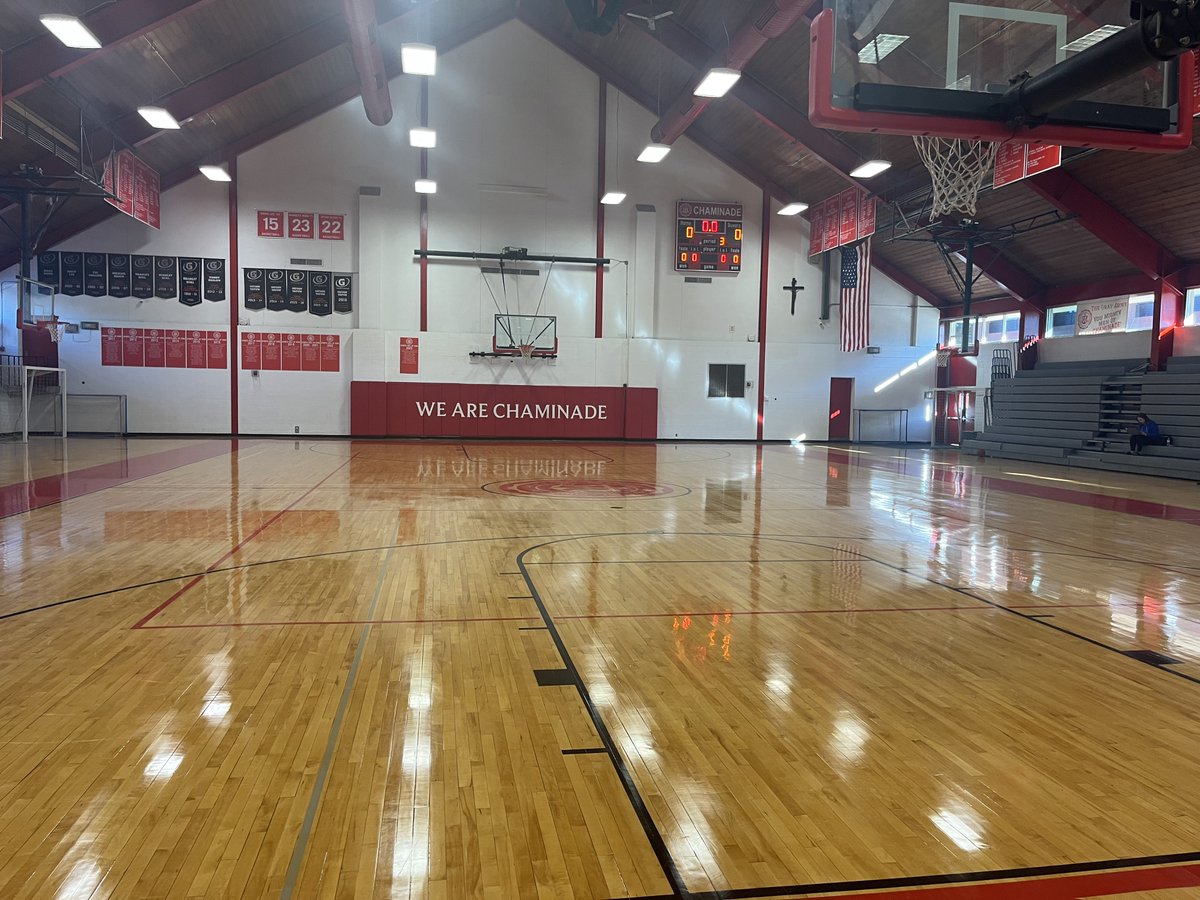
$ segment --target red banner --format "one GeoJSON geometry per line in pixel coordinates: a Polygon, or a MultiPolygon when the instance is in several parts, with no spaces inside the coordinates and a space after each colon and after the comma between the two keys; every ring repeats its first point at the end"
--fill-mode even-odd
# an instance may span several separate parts
{"type": "Polygon", "coordinates": [[[284,211],[257,210],[257,236],[268,238],[284,238],[284,211]]]}
{"type": "Polygon", "coordinates": [[[228,343],[226,334],[222,332],[209,332],[207,344],[207,367],[211,369],[225,369],[228,365],[228,343]]]}
{"type": "Polygon", "coordinates": [[[106,201],[133,218],[157,229],[161,226],[160,205],[160,185],[158,172],[133,154],[129,149],[123,149],[110,157],[104,176],[104,186],[116,197],[106,201]]]}
{"type": "Polygon", "coordinates": [[[187,364],[186,348],[187,342],[186,332],[177,329],[168,331],[166,337],[166,368],[185,368],[187,364]]]}
{"type": "Polygon", "coordinates": [[[1060,166],[1062,161],[1062,145],[1040,144],[1031,144],[1014,141],[1010,141],[1001,144],[997,152],[993,173],[993,190],[1060,166]]]}
{"type": "Polygon", "coordinates": [[[399,370],[401,374],[419,374],[419,339],[415,337],[400,337],[400,353],[399,370]]]}
{"type": "Polygon", "coordinates": [[[228,364],[227,337],[226,332],[168,330],[153,328],[120,328],[106,327],[101,329],[101,362],[103,366],[163,368],[225,368],[228,364]]]}
{"type": "Polygon", "coordinates": [[[311,334],[301,335],[301,370],[310,372],[321,371],[321,351],[320,336],[311,334]]]}
{"type": "Polygon", "coordinates": [[[145,366],[143,337],[141,328],[124,328],[122,332],[122,367],[141,367],[145,366]]]}
{"type": "Polygon", "coordinates": [[[340,336],[335,334],[328,334],[323,336],[321,344],[321,372],[340,372],[340,336]]]}
{"type": "Polygon", "coordinates": [[[262,368],[259,342],[260,334],[253,332],[242,332],[241,337],[241,369],[246,370],[258,370],[262,368]]]}
{"type": "Polygon", "coordinates": [[[166,333],[160,329],[145,329],[143,333],[144,351],[144,366],[159,368],[166,366],[166,333]]]}
{"type": "Polygon", "coordinates": [[[281,345],[281,371],[302,371],[301,350],[301,341],[299,335],[289,333],[280,335],[281,345]]]}
{"type": "Polygon", "coordinates": [[[840,219],[839,244],[844,245],[852,243],[858,240],[858,226],[859,192],[857,188],[851,187],[839,194],[840,219]]]}
{"type": "Polygon", "coordinates": [[[481,437],[593,439],[614,438],[651,439],[657,437],[657,388],[582,387],[404,382],[353,382],[351,394],[351,432],[356,435],[429,436],[477,436],[481,437]]]}
{"type": "Polygon", "coordinates": [[[822,214],[824,225],[824,232],[823,247],[826,252],[839,246],[840,230],[840,198],[836,195],[825,201],[822,214]]]}
{"type": "Polygon", "coordinates": [[[315,334],[242,332],[241,337],[241,369],[246,370],[277,371],[340,372],[340,334],[315,334]]]}
{"type": "Polygon", "coordinates": [[[280,370],[281,351],[280,335],[276,333],[264,333],[259,335],[259,342],[261,366],[261,370],[280,370]]]}
{"type": "Polygon", "coordinates": [[[187,368],[208,368],[207,355],[207,332],[190,330],[186,334],[186,346],[187,368]]]}
{"type": "Polygon", "coordinates": [[[287,234],[289,239],[310,239],[314,238],[315,218],[314,213],[304,212],[287,212],[287,234]]]}
{"type": "Polygon", "coordinates": [[[860,197],[858,219],[858,238],[862,239],[873,235],[876,230],[877,199],[864,191],[860,197]]]}
{"type": "Polygon", "coordinates": [[[824,220],[823,216],[824,208],[824,203],[817,203],[810,208],[809,223],[809,232],[810,244],[809,257],[816,256],[824,252],[824,220]]]}
{"type": "Polygon", "coordinates": [[[101,357],[103,366],[118,366],[122,365],[121,337],[119,329],[110,327],[101,328],[101,357]]]}
{"type": "Polygon", "coordinates": [[[340,241],[344,239],[344,224],[345,216],[341,214],[335,214],[319,213],[318,218],[318,235],[320,239],[340,241]]]}

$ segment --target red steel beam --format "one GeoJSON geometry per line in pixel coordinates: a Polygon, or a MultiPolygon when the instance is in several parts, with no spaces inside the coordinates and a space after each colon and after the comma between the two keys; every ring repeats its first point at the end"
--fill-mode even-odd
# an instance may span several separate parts
{"type": "Polygon", "coordinates": [[[1041,299],[1045,289],[1045,285],[990,246],[981,246],[974,249],[974,264],[987,278],[1019,300],[1030,303],[1040,309],[1045,309],[1041,299]]]}
{"type": "Polygon", "coordinates": [[[14,99],[33,89],[46,79],[63,75],[80,65],[94,60],[114,48],[206,5],[213,0],[117,0],[81,18],[103,45],[100,49],[87,51],[68,48],[49,33],[42,34],[6,52],[3,59],[5,99],[14,99]]]}
{"type": "Polygon", "coordinates": [[[1028,179],[1025,183],[1036,193],[1061,211],[1075,216],[1081,225],[1145,274],[1155,278],[1173,275],[1183,267],[1183,261],[1110,204],[1062,169],[1056,169],[1028,179]]]}
{"type": "Polygon", "coordinates": [[[343,15],[349,30],[352,57],[359,78],[361,98],[368,121],[377,126],[383,126],[390,122],[393,114],[388,79],[379,39],[379,25],[373,0],[342,0],[343,15]]]}

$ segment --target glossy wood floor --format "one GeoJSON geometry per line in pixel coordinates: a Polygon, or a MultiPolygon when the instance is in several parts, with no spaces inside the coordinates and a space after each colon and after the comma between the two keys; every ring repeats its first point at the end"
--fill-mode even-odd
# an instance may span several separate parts
{"type": "Polygon", "coordinates": [[[736,445],[630,445],[163,441],[42,441],[0,448],[0,491],[23,512],[0,519],[0,898],[522,898],[904,896],[939,898],[1200,897],[1200,487],[1128,476],[1073,477],[1068,470],[916,450],[736,445]],[[45,492],[55,473],[69,473],[59,503],[45,492]]]}

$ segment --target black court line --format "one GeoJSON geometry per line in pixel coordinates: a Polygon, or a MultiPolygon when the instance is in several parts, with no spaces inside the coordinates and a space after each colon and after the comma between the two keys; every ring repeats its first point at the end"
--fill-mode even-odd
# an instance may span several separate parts
{"type": "Polygon", "coordinates": [[[541,631],[548,630],[544,624],[540,626],[522,626],[518,627],[518,631],[541,631]]]}
{"type": "Polygon", "coordinates": [[[607,749],[603,747],[596,748],[582,748],[566,749],[562,750],[562,755],[576,755],[599,754],[607,754],[607,749]]]}
{"type": "Polygon", "coordinates": [[[599,738],[611,761],[650,845],[673,892],[672,897],[685,898],[690,896],[682,875],[671,856],[663,836],[653,819],[628,767],[579,673],[571,656],[526,566],[525,557],[543,547],[563,542],[557,539],[526,548],[517,555],[516,564],[529,588],[530,592],[563,662],[565,669],[574,678],[573,682],[599,738]]]}
{"type": "Polygon", "coordinates": [[[509,595],[506,599],[512,600],[523,599],[533,599],[531,595],[509,595]]]}

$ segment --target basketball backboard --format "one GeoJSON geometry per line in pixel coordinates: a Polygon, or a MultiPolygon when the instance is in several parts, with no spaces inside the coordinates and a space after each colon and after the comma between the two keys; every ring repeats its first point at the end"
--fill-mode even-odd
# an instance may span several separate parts
{"type": "Polygon", "coordinates": [[[1077,96],[1039,121],[1015,123],[1011,107],[1000,100],[1015,82],[1043,74],[1131,25],[1129,0],[992,0],[983,3],[952,0],[826,0],[826,8],[813,24],[810,48],[810,119],[819,126],[841,130],[901,134],[929,134],[1000,142],[1011,139],[1090,147],[1168,151],[1188,148],[1191,140],[1194,58],[1187,52],[1176,62],[1145,64],[1123,79],[1097,89],[1081,84],[1077,96]]]}
{"type": "Polygon", "coordinates": [[[557,354],[558,344],[556,328],[557,318],[553,316],[495,314],[494,319],[493,353],[504,355],[522,355],[521,348],[525,347],[533,357],[551,357],[557,354]]]}

